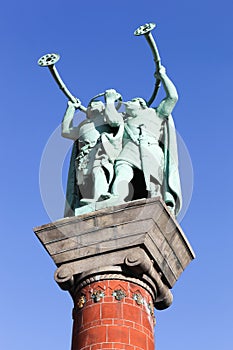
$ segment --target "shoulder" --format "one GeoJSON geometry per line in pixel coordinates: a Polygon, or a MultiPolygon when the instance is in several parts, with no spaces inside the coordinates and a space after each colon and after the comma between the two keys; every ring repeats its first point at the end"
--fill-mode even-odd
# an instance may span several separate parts
{"type": "Polygon", "coordinates": [[[161,107],[164,107],[160,104],[158,107],[154,108],[155,111],[157,116],[162,119],[168,119],[169,116],[165,114],[163,108],[161,107]]]}

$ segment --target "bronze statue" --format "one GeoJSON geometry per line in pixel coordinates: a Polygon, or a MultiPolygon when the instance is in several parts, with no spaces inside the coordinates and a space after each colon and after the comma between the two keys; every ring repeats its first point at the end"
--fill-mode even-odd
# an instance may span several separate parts
{"type": "Polygon", "coordinates": [[[124,103],[120,94],[113,89],[109,89],[93,98],[86,109],[79,100],[71,94],[61,79],[54,65],[60,57],[56,54],[48,54],[42,57],[38,62],[41,66],[48,66],[54,78],[69,100],[68,105],[62,124],[62,136],[72,139],[74,143],[71,159],[67,189],[67,201],[65,216],[78,215],[98,209],[122,203],[139,198],[160,196],[176,216],[181,208],[181,195],[178,165],[177,149],[175,128],[171,113],[178,99],[176,88],[167,75],[165,69],[162,65],[156,44],[151,34],[151,30],[156,26],[152,22],[138,28],[133,34],[138,35],[144,35],[152,50],[156,68],[155,77],[156,81],[153,93],[148,101],[138,97],[124,103]],[[165,91],[166,96],[155,109],[151,107],[161,83],[165,91]],[[86,113],[86,118],[78,127],[73,126],[74,113],[78,109],[86,113]],[[105,99],[104,103],[98,100],[102,95],[105,99]],[[120,106],[124,106],[125,111],[119,111],[120,106]],[[134,188],[130,192],[130,186],[134,188]]]}
{"type": "Polygon", "coordinates": [[[75,111],[79,107],[79,103],[68,102],[68,106],[62,124],[62,136],[74,140],[74,144],[71,159],[67,185],[67,199],[65,212],[65,216],[71,216],[74,210],[76,215],[95,210],[95,202],[110,197],[110,188],[114,175],[114,162],[121,150],[122,146],[122,139],[124,128],[123,120],[121,115],[117,113],[113,115],[111,112],[112,106],[122,96],[113,89],[108,90],[104,93],[106,104],[92,99],[87,107],[86,114],[87,118],[75,128],[73,125],[73,119],[75,111]],[[105,112],[110,109],[110,113],[105,112]]]}

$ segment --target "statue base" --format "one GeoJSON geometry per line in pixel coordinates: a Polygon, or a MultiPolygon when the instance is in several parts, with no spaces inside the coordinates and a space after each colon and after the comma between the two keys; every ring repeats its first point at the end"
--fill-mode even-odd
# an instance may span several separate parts
{"type": "Polygon", "coordinates": [[[154,307],[161,310],[170,306],[172,302],[171,289],[186,267],[195,257],[192,248],[175,218],[169,211],[163,201],[159,198],[142,199],[107,208],[77,216],[63,219],[36,228],[33,230],[57,266],[55,274],[55,280],[62,289],[69,291],[74,301],[74,325],[72,350],[88,349],[97,344],[98,337],[102,334],[101,343],[109,343],[108,334],[115,334],[115,322],[120,323],[121,331],[124,336],[124,346],[130,342],[130,334],[137,331],[137,338],[140,343],[143,339],[151,344],[153,335],[153,311],[154,307]],[[148,339],[145,340],[145,329],[130,329],[128,321],[135,325],[140,323],[140,319],[145,318],[145,312],[149,315],[147,327],[148,339]],[[86,320],[96,308],[95,320],[101,328],[91,326],[86,320]],[[107,312],[111,309],[113,314],[107,322],[102,311],[106,308],[107,312]],[[135,311],[129,312],[129,304],[133,307],[135,311]],[[137,317],[138,321],[133,323],[132,317],[137,317]]]}

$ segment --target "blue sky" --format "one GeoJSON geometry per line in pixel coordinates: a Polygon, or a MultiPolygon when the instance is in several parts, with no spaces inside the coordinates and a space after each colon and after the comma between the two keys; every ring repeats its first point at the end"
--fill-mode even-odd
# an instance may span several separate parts
{"type": "MultiPolygon", "coordinates": [[[[58,89],[48,70],[37,66],[38,58],[48,52],[58,52],[61,56],[57,68],[70,89],[86,105],[91,97],[108,88],[115,88],[127,99],[137,96],[148,97],[152,90],[154,69],[151,53],[145,39],[133,37],[133,32],[138,26],[147,22],[157,22],[154,33],[163,63],[178,89],[179,101],[173,113],[178,131],[185,143],[190,155],[194,171],[194,188],[191,203],[181,225],[198,257],[185,271],[173,289],[174,303],[167,311],[157,312],[156,341],[157,349],[190,350],[198,349],[227,350],[232,349],[232,298],[233,293],[232,270],[232,257],[233,234],[232,225],[232,191],[233,107],[232,81],[233,63],[232,35],[233,7],[231,0],[215,2],[209,0],[183,1],[104,1],[24,1],[10,1],[1,5],[0,24],[1,65],[0,70],[1,122],[2,126],[1,145],[1,211],[2,215],[1,232],[1,279],[0,348],[6,350],[45,349],[68,350],[70,345],[72,321],[71,317],[72,303],[69,295],[61,291],[53,280],[55,266],[34,235],[31,228],[51,221],[40,197],[39,174],[41,158],[47,142],[59,125],[66,107],[66,98],[58,89]]],[[[48,171],[48,191],[57,177],[48,171]]],[[[62,213],[63,208],[55,203],[56,213],[62,213]]],[[[57,163],[58,146],[54,159],[54,168],[57,163]]],[[[62,177],[66,177],[66,160],[62,177]]]]}

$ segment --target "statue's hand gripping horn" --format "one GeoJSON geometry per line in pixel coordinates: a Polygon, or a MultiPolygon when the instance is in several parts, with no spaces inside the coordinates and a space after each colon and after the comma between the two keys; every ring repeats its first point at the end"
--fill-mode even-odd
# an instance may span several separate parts
{"type": "MultiPolygon", "coordinates": [[[[157,46],[156,45],[155,41],[151,33],[151,31],[157,26],[153,23],[145,23],[147,24],[141,26],[135,30],[134,35],[138,36],[143,35],[144,35],[152,51],[156,67],[156,72],[158,72],[161,66],[161,62],[157,46]]],[[[154,101],[160,86],[161,81],[157,78],[154,89],[152,95],[147,103],[149,107],[153,102],[154,101]]]]}
{"type": "Polygon", "coordinates": [[[79,107],[76,108],[78,108],[84,112],[86,112],[86,107],[82,106],[80,100],[73,96],[64,83],[61,78],[55,66],[55,64],[60,58],[61,57],[57,54],[51,53],[53,54],[47,54],[41,57],[38,61],[38,65],[44,67],[48,67],[53,77],[62,91],[68,98],[68,99],[79,107]]]}

